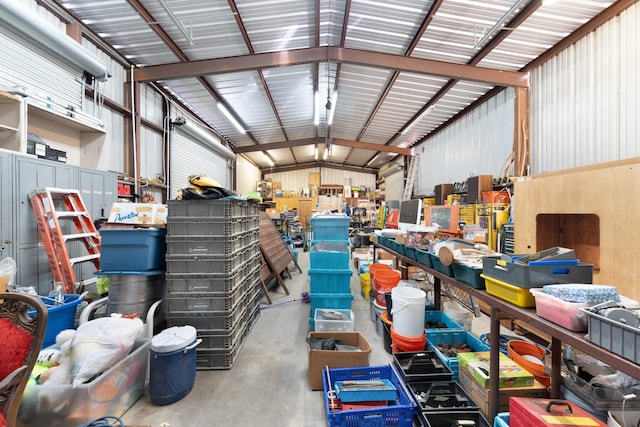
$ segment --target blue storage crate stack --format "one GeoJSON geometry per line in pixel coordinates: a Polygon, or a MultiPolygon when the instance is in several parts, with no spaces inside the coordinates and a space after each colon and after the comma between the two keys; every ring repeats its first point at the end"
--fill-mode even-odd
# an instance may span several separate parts
{"type": "Polygon", "coordinates": [[[260,286],[259,211],[258,204],[253,201],[225,200],[171,200],[168,204],[167,231],[166,279],[167,283],[166,306],[167,326],[190,326],[196,327],[197,337],[203,341],[196,349],[196,370],[231,369],[247,336],[260,313],[261,290],[260,286]]]}
{"type": "Polygon", "coordinates": [[[433,349],[438,356],[451,370],[453,374],[452,381],[458,381],[458,370],[457,349],[465,349],[462,351],[470,352],[490,351],[489,346],[468,331],[464,330],[446,329],[440,330],[430,330],[427,335],[428,346],[433,349]]]}
{"type": "MultiPolygon", "coordinates": [[[[324,319],[323,314],[332,315],[338,315],[338,313],[351,313],[351,305],[354,297],[351,291],[351,282],[352,271],[350,265],[350,254],[348,242],[348,223],[340,232],[336,224],[344,222],[342,216],[338,216],[338,222],[334,221],[334,216],[325,215],[314,223],[314,233],[318,223],[324,224],[318,227],[322,230],[320,236],[332,238],[318,241],[310,248],[310,267],[308,271],[310,279],[310,289],[309,296],[311,307],[309,322],[311,327],[311,331],[316,331],[315,325],[316,315],[324,319]],[[331,310],[339,310],[323,313],[322,309],[331,310]]],[[[342,319],[348,325],[346,330],[353,330],[354,319],[342,319]]],[[[336,322],[337,327],[344,332],[345,326],[344,322],[336,322]]]]}

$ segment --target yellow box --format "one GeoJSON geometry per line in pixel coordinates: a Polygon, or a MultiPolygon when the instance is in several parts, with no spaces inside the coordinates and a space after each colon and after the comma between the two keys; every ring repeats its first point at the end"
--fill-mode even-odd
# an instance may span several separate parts
{"type": "Polygon", "coordinates": [[[514,304],[520,307],[527,308],[535,306],[535,298],[528,289],[515,286],[481,274],[481,277],[485,279],[486,292],[497,297],[514,304]]]}

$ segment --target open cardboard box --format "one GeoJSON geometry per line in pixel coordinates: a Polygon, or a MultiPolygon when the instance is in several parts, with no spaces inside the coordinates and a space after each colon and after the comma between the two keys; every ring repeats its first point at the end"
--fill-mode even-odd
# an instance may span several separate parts
{"type": "Polygon", "coordinates": [[[343,345],[356,346],[361,350],[349,351],[327,350],[312,350],[308,344],[309,376],[310,390],[324,390],[322,375],[326,375],[325,367],[334,368],[338,368],[368,366],[371,352],[371,348],[364,336],[357,332],[310,332],[307,338],[331,338],[340,339],[343,345]]]}

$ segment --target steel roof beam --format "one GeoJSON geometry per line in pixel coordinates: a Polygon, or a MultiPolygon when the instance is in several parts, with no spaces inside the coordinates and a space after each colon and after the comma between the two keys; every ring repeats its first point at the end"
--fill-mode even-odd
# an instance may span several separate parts
{"type": "MultiPolygon", "coordinates": [[[[273,143],[262,144],[255,146],[250,146],[234,147],[234,152],[239,154],[244,153],[268,150],[272,150],[318,144],[325,144],[325,139],[321,137],[297,140],[293,140],[273,143]]],[[[393,146],[386,146],[377,144],[358,141],[339,139],[334,138],[331,145],[344,146],[368,150],[388,152],[404,155],[412,155],[412,149],[393,146]]]]}
{"type": "Polygon", "coordinates": [[[292,65],[330,60],[336,62],[351,63],[363,65],[472,81],[482,82],[500,86],[529,87],[529,73],[508,71],[418,58],[414,58],[397,55],[337,47],[318,47],[238,56],[143,67],[134,70],[134,80],[140,82],[186,78],[222,73],[292,65]]]}

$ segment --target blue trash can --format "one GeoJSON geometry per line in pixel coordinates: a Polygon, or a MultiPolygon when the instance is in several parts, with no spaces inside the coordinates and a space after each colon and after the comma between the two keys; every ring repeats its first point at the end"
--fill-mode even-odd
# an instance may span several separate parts
{"type": "Polygon", "coordinates": [[[170,327],[152,338],[150,352],[150,365],[149,392],[152,403],[159,405],[167,405],[177,402],[188,394],[193,387],[196,373],[196,348],[202,340],[196,338],[197,332],[192,325],[170,327]]]}

